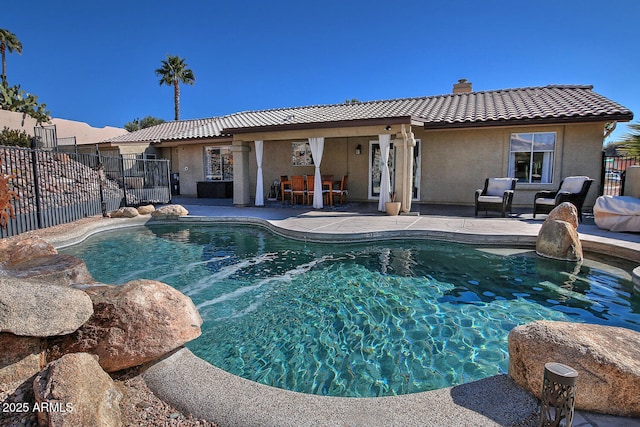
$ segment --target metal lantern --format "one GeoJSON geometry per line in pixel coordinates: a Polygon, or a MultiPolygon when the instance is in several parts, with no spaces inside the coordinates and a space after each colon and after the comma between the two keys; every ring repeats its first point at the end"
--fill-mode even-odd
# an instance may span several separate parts
{"type": "Polygon", "coordinates": [[[542,406],[540,422],[540,427],[556,427],[561,426],[571,427],[573,421],[577,378],[579,373],[572,368],[563,364],[554,362],[550,362],[545,364],[542,392],[542,406]]]}

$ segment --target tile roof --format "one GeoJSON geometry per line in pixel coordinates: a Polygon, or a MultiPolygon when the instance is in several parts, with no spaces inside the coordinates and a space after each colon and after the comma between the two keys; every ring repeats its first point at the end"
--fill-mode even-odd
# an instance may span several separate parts
{"type": "Polygon", "coordinates": [[[468,127],[519,123],[547,123],[593,121],[631,121],[634,113],[619,104],[592,91],[592,86],[549,85],[542,87],[534,87],[452,94],[415,98],[407,98],[344,104],[323,105],[241,112],[219,117],[166,123],[107,140],[107,142],[148,141],[163,141],[220,137],[236,133],[289,128],[307,128],[334,123],[357,125],[366,120],[409,119],[423,123],[426,129],[468,127]]]}

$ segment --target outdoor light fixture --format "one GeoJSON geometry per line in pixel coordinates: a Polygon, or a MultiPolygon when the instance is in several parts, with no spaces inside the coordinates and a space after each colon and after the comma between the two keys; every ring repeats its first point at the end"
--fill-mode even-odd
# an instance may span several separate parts
{"type": "Polygon", "coordinates": [[[361,150],[362,150],[361,144],[358,144],[355,149],[355,153],[356,155],[360,155],[361,154],[361,150]]]}
{"type": "Polygon", "coordinates": [[[385,128],[386,131],[390,131],[391,130],[391,126],[389,125],[388,124],[385,128]]]}

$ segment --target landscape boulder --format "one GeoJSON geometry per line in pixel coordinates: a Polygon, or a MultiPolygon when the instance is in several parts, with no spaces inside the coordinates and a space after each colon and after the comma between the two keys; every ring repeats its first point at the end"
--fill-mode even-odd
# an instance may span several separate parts
{"type": "Polygon", "coordinates": [[[0,384],[4,384],[16,382],[23,382],[37,373],[43,368],[44,353],[41,338],[33,337],[25,337],[19,336],[9,333],[0,333],[0,384]]]}
{"type": "Polygon", "coordinates": [[[138,209],[137,209],[133,207],[123,207],[111,212],[110,215],[111,218],[131,218],[135,217],[139,215],[138,209]]]}
{"type": "Polygon", "coordinates": [[[38,411],[39,425],[58,426],[122,426],[121,415],[119,403],[123,396],[109,375],[103,371],[97,361],[95,356],[84,353],[75,353],[66,355],[51,363],[34,378],[33,385],[34,393],[37,407],[42,410],[38,411]]]}
{"type": "Polygon", "coordinates": [[[100,364],[105,371],[112,372],[131,367],[156,359],[200,336],[202,320],[191,299],[170,286],[160,282],[149,280],[135,280],[119,286],[106,285],[89,287],[85,290],[93,300],[94,314],[79,330],[68,336],[55,339],[50,342],[47,357],[49,361],[71,352],[85,352],[98,355],[100,364]]]}
{"type": "Polygon", "coordinates": [[[560,260],[571,261],[583,261],[583,255],[582,245],[577,230],[578,219],[577,218],[577,210],[573,204],[564,202],[552,210],[547,218],[543,223],[536,240],[536,253],[541,256],[560,260]]]}
{"type": "Polygon", "coordinates": [[[93,305],[89,296],[84,291],[65,286],[59,286],[41,282],[34,282],[8,277],[0,277],[0,332],[8,332],[20,336],[43,337],[69,334],[81,327],[93,315],[93,305]]]}
{"type": "Polygon", "coordinates": [[[137,209],[138,213],[141,215],[148,215],[155,211],[155,209],[154,205],[149,204],[151,205],[147,205],[139,206],[137,209]]]}
{"type": "Polygon", "coordinates": [[[84,262],[80,259],[71,255],[59,254],[53,255],[45,255],[21,262],[5,269],[8,276],[35,281],[35,280],[49,284],[66,286],[71,284],[90,283],[94,281],[84,262]]]}
{"type": "Polygon", "coordinates": [[[36,258],[44,256],[54,255],[58,253],[54,247],[43,239],[36,235],[20,235],[10,238],[0,239],[0,266],[6,268],[36,258]]]}
{"type": "Polygon", "coordinates": [[[529,324],[518,326],[511,331],[508,339],[509,361],[509,376],[519,385],[532,393],[540,399],[541,394],[545,362],[557,362],[570,366],[578,372],[575,409],[622,416],[640,417],[640,333],[626,328],[577,323],[548,321],[538,321],[529,324]]]}
{"type": "Polygon", "coordinates": [[[175,204],[170,205],[162,206],[150,214],[155,219],[161,220],[176,219],[181,216],[188,215],[188,210],[181,205],[175,204]]]}

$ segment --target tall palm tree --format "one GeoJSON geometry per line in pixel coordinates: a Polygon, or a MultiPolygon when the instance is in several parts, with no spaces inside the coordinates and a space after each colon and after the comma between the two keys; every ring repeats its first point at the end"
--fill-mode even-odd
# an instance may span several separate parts
{"type": "Polygon", "coordinates": [[[195,76],[183,59],[176,56],[167,55],[167,59],[162,61],[162,67],[155,70],[156,75],[160,77],[159,84],[164,85],[173,86],[174,90],[174,103],[175,119],[177,122],[180,118],[180,83],[183,83],[193,85],[195,81],[195,76]]]}
{"type": "Polygon", "coordinates": [[[14,51],[21,55],[22,51],[22,45],[15,35],[9,31],[5,29],[0,29],[0,51],[2,58],[2,82],[6,82],[6,52],[12,53],[14,51]]]}

